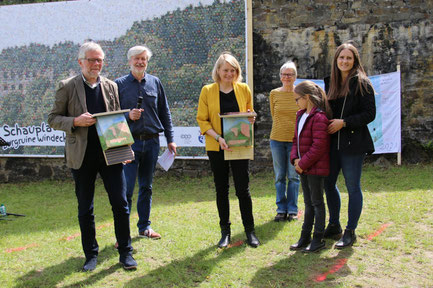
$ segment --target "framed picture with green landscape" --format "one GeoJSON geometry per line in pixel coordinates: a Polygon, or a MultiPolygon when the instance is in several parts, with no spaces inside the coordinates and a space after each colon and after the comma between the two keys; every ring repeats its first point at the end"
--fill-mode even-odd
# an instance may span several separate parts
{"type": "Polygon", "coordinates": [[[225,150],[225,160],[245,159],[249,159],[253,160],[254,142],[254,135],[253,124],[249,121],[248,117],[253,117],[257,115],[255,112],[230,112],[232,113],[220,114],[223,122],[223,137],[229,147],[232,151],[225,150]]]}
{"type": "Polygon", "coordinates": [[[125,117],[124,113],[129,111],[129,109],[93,114],[93,115],[97,120],[96,125],[97,132],[107,165],[111,165],[123,162],[129,160],[134,160],[134,155],[132,151],[131,146],[134,142],[132,135],[125,117]]]}

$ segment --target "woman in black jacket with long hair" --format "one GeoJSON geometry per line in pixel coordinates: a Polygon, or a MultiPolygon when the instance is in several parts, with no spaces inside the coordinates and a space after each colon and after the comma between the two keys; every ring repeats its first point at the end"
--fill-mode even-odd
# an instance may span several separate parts
{"type": "Polygon", "coordinates": [[[329,223],[325,231],[325,238],[340,237],[342,232],[340,221],[341,198],[336,183],[340,170],[342,170],[349,197],[348,212],[348,222],[342,238],[334,245],[339,249],[352,245],[356,239],[355,231],[361,214],[363,203],[363,197],[360,183],[363,161],[366,155],[374,152],[374,146],[367,125],[375,119],[376,112],[374,90],[361,64],[358,51],[351,43],[344,43],[337,48],[333,61],[330,79],[325,79],[325,84],[334,119],[330,120],[328,131],[331,135],[330,164],[330,173],[325,182],[325,189],[329,214],[329,223]]]}

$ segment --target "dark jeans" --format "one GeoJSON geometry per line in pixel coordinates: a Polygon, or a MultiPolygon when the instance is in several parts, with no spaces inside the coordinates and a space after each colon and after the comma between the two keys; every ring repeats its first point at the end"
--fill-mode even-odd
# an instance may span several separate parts
{"type": "Polygon", "coordinates": [[[95,235],[94,204],[94,199],[95,181],[98,172],[103,181],[112,209],[114,220],[114,224],[116,239],[119,245],[118,248],[119,254],[127,253],[132,251],[130,234],[129,213],[125,190],[126,190],[122,164],[107,166],[101,153],[94,153],[86,151],[82,166],[78,169],[71,169],[75,184],[75,190],[78,203],[78,217],[80,226],[82,245],[86,258],[97,257],[99,248],[95,235]]]}
{"type": "Polygon", "coordinates": [[[229,230],[231,224],[229,219],[230,215],[229,192],[229,166],[231,166],[236,195],[238,197],[240,210],[245,232],[250,232],[254,231],[254,221],[253,217],[251,196],[249,190],[249,160],[224,160],[224,150],[218,151],[209,151],[207,152],[210,162],[211,168],[213,172],[217,198],[217,206],[220,219],[220,226],[222,230],[229,230]]]}
{"type": "Polygon", "coordinates": [[[139,218],[137,225],[139,232],[143,232],[151,228],[150,225],[151,224],[150,217],[152,201],[152,187],[154,172],[157,161],[160,148],[159,138],[153,138],[148,140],[136,140],[132,147],[135,154],[135,160],[124,166],[124,173],[127,187],[126,192],[127,202],[128,200],[129,211],[131,211],[132,201],[133,194],[137,177],[138,175],[138,181],[139,187],[138,191],[137,208],[139,218]]]}
{"type": "Polygon", "coordinates": [[[311,232],[314,222],[314,233],[324,233],[326,213],[323,195],[324,189],[324,181],[325,177],[316,175],[300,175],[303,190],[303,194],[305,206],[304,222],[302,227],[302,231],[311,232]]]}
{"type": "Polygon", "coordinates": [[[341,202],[340,193],[336,185],[337,180],[340,170],[342,170],[349,198],[348,213],[348,221],[346,229],[356,230],[362,210],[363,202],[363,197],[360,182],[362,170],[362,164],[366,154],[353,154],[337,150],[331,148],[330,155],[330,174],[325,180],[325,189],[329,214],[329,224],[340,224],[340,216],[341,202]]]}

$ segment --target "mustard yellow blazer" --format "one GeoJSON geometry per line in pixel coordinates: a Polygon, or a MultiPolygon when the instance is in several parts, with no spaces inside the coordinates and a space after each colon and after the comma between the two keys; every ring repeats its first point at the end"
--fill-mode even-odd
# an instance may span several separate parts
{"type": "MultiPolygon", "coordinates": [[[[212,129],[217,133],[222,135],[221,120],[219,116],[220,110],[220,97],[219,95],[220,91],[218,82],[203,87],[200,95],[198,109],[196,118],[200,128],[201,133],[205,135],[206,145],[206,151],[219,151],[220,149],[219,143],[212,137],[206,134],[206,131],[212,129]]],[[[233,83],[235,96],[240,110],[239,112],[247,112],[247,110],[253,111],[252,96],[248,85],[244,83],[233,83]]]]}

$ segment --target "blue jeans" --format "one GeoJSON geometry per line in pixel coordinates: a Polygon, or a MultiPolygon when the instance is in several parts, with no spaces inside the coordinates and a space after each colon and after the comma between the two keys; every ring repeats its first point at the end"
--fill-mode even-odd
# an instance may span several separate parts
{"type": "Polygon", "coordinates": [[[299,184],[299,177],[295,170],[294,166],[290,162],[290,154],[292,147],[292,142],[283,142],[274,140],[270,140],[270,145],[272,154],[275,177],[276,197],[277,213],[298,214],[298,208],[297,204],[298,200],[299,184]],[[287,189],[286,188],[286,176],[288,180],[287,189]]]}
{"type": "Polygon", "coordinates": [[[340,193],[336,184],[340,170],[342,170],[349,198],[348,211],[348,222],[346,228],[353,230],[357,229],[358,222],[362,211],[363,199],[360,182],[362,170],[362,164],[366,154],[353,154],[337,150],[331,148],[330,155],[330,174],[325,180],[325,191],[327,200],[327,204],[329,212],[329,224],[340,224],[340,216],[341,202],[340,193]]]}
{"type": "Polygon", "coordinates": [[[135,160],[131,163],[124,166],[124,171],[127,188],[126,193],[129,209],[131,211],[133,192],[138,174],[138,180],[139,188],[137,204],[137,210],[139,218],[137,225],[139,232],[141,232],[150,229],[151,220],[149,221],[152,201],[152,185],[154,172],[160,148],[159,138],[155,138],[143,141],[141,140],[136,140],[132,147],[135,154],[135,160]]]}

